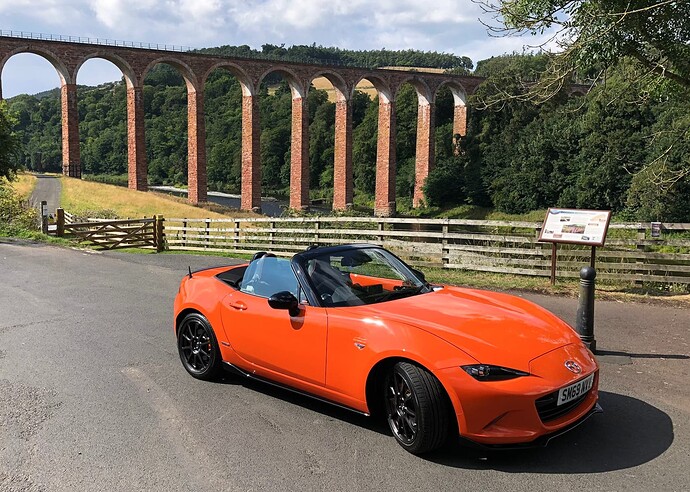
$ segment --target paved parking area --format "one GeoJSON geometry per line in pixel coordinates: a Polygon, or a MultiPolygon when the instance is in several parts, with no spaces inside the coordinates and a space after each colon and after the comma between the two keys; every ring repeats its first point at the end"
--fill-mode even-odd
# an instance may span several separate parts
{"type": "MultiPolygon", "coordinates": [[[[544,449],[486,454],[453,445],[422,459],[406,453],[394,441],[383,424],[289,393],[229,377],[218,383],[204,383],[187,376],[178,360],[171,326],[172,300],[185,270],[228,263],[228,259],[205,256],[96,253],[17,242],[0,244],[0,475],[0,490],[5,491],[349,490],[548,490],[665,491],[690,489],[690,314],[687,309],[632,303],[596,302],[596,335],[601,351],[601,403],[606,411],[544,449]]],[[[570,322],[575,319],[576,299],[525,295],[570,322]]]]}

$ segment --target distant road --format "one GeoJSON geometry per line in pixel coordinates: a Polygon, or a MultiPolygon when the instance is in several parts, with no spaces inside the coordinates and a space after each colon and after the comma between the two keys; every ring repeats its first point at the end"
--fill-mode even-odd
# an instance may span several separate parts
{"type": "MultiPolygon", "coordinates": [[[[208,201],[227,207],[239,209],[241,204],[241,196],[239,195],[208,191],[208,201]]],[[[274,198],[270,197],[261,197],[261,204],[262,214],[274,217],[278,217],[282,215],[286,206],[287,208],[287,202],[281,202],[274,198]]],[[[187,197],[188,190],[170,186],[149,186],[149,190],[172,194],[176,196],[187,197]]]]}
{"type": "MultiPolygon", "coordinates": [[[[262,214],[272,217],[278,217],[282,216],[289,205],[288,201],[282,201],[272,197],[261,197],[261,206],[262,214]]],[[[239,209],[241,205],[241,196],[239,195],[210,191],[208,193],[208,201],[227,207],[239,209]]],[[[180,196],[187,197],[188,190],[170,186],[149,186],[150,190],[161,192],[174,194],[176,196],[180,196]]],[[[321,206],[310,206],[312,210],[327,214],[331,211],[321,206]]]]}
{"type": "Polygon", "coordinates": [[[48,213],[54,215],[57,208],[60,207],[61,187],[60,177],[57,175],[53,175],[37,174],[37,183],[31,195],[30,200],[31,205],[39,209],[40,210],[41,201],[45,200],[47,203],[48,213]]]}

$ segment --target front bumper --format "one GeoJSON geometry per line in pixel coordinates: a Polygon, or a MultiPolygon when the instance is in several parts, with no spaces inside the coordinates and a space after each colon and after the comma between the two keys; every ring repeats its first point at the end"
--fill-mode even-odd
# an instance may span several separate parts
{"type": "Polygon", "coordinates": [[[529,368],[530,375],[503,381],[477,381],[459,368],[450,368],[440,371],[439,375],[451,398],[455,409],[460,436],[473,442],[488,446],[524,445],[535,446],[573,428],[593,414],[601,411],[598,401],[599,370],[593,355],[581,344],[571,344],[549,352],[530,361],[529,368]],[[563,388],[594,374],[594,379],[591,389],[564,411],[547,418],[537,407],[537,400],[541,401],[563,388]],[[566,368],[564,361],[576,361],[582,370],[577,375],[566,368]]]}
{"type": "Polygon", "coordinates": [[[505,451],[522,449],[541,448],[545,447],[549,444],[551,440],[559,437],[578,427],[592,416],[599,413],[603,413],[603,408],[596,402],[595,405],[583,416],[578,420],[569,425],[549,434],[543,435],[534,440],[529,442],[505,444],[485,444],[460,436],[461,443],[469,447],[485,450],[505,450],[505,451]]]}

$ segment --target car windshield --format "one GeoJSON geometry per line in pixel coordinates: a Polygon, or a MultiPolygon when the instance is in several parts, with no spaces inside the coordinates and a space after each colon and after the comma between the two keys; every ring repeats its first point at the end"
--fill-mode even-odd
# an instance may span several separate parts
{"type": "Polygon", "coordinates": [[[299,292],[297,280],[290,266],[290,260],[286,259],[278,258],[272,255],[266,255],[251,262],[245,272],[240,285],[240,290],[245,293],[267,298],[279,292],[288,291],[297,297],[299,292]]]}
{"type": "Polygon", "coordinates": [[[382,249],[373,247],[343,250],[310,257],[305,264],[306,274],[317,296],[325,307],[353,306],[378,303],[425,293],[431,290],[426,282],[421,279],[406,265],[393,255],[382,249]]]}

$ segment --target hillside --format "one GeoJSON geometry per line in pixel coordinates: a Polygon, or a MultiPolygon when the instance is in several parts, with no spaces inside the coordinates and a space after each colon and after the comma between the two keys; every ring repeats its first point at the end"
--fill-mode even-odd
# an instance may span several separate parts
{"type": "MultiPolygon", "coordinates": [[[[592,89],[585,97],[569,97],[567,85],[539,107],[521,98],[526,84],[547,68],[548,58],[536,55],[508,55],[479,62],[475,73],[488,78],[469,102],[468,133],[456,148],[452,146],[453,97],[447,89],[439,91],[436,98],[436,165],[425,185],[426,204],[441,208],[466,205],[494,208],[499,212],[520,214],[553,206],[613,210],[619,217],[632,220],[690,221],[690,97],[679,87],[661,86],[652,95],[640,83],[640,67],[633,60],[623,60],[607,73],[606,83],[592,89]],[[484,103],[504,94],[516,95],[494,106],[484,107],[484,103]]],[[[185,185],[187,169],[187,119],[186,90],[182,78],[168,65],[159,65],[148,74],[144,88],[149,184],[185,185]]],[[[78,88],[82,168],[84,173],[97,177],[124,175],[127,170],[126,89],[119,81],[94,88],[78,88]]],[[[205,90],[208,183],[211,190],[239,193],[241,177],[241,91],[238,82],[226,71],[216,71],[209,77],[205,90]]],[[[260,91],[262,191],[279,196],[288,192],[290,175],[291,91],[278,75],[272,75],[260,91]]],[[[10,101],[24,146],[21,158],[27,168],[60,171],[61,157],[60,101],[54,91],[41,98],[20,95],[10,101]]],[[[472,62],[461,57],[415,52],[350,52],[313,46],[287,48],[265,45],[259,55],[246,47],[216,47],[219,53],[275,58],[281,56],[323,61],[333,54],[343,63],[416,68],[428,65],[461,62],[453,71],[464,71],[472,62]],[[411,64],[426,56],[430,62],[411,64]]],[[[335,108],[326,83],[317,80],[309,93],[310,179],[312,198],[323,198],[327,203],[332,195],[335,108]]],[[[355,203],[370,206],[375,187],[378,107],[370,87],[361,87],[353,98],[353,158],[355,203]]],[[[399,210],[408,211],[415,178],[417,95],[411,84],[405,84],[396,97],[396,198],[399,210]]]]}
{"type": "MultiPolygon", "coordinates": [[[[153,185],[184,185],[186,181],[187,140],[186,89],[180,75],[168,65],[159,65],[147,75],[144,90],[149,181],[153,185]]],[[[78,87],[82,168],[84,174],[116,176],[127,173],[126,89],[120,81],[96,87],[78,87]]],[[[236,80],[227,71],[216,71],[208,80],[205,94],[208,180],[210,189],[234,193],[240,192],[241,122],[241,90],[236,80]]],[[[61,129],[59,91],[49,91],[40,97],[21,95],[10,100],[13,111],[18,115],[20,133],[24,144],[22,162],[29,169],[59,172],[61,168],[61,129]]],[[[289,188],[289,164],[291,96],[287,87],[279,76],[270,76],[260,94],[262,141],[263,188],[267,193],[282,194],[289,188]]],[[[248,53],[241,47],[223,47],[201,51],[224,55],[305,58],[338,56],[343,64],[374,65],[381,63],[402,66],[413,63],[428,65],[433,63],[462,70],[472,66],[469,59],[452,55],[407,51],[352,52],[318,47],[293,47],[284,51],[266,44],[261,52],[248,53]]],[[[328,200],[331,193],[335,110],[329,84],[319,80],[309,95],[311,185],[318,197],[328,200]]],[[[355,135],[354,149],[359,190],[366,194],[374,193],[372,175],[375,164],[375,129],[377,113],[374,88],[365,82],[359,88],[353,103],[355,127],[363,126],[355,135]]],[[[414,136],[416,116],[416,105],[413,88],[408,85],[401,94],[401,105],[398,113],[400,140],[406,147],[398,151],[401,192],[410,188],[413,182],[414,136]]],[[[452,111],[445,111],[437,121],[449,136],[452,111]]],[[[452,103],[448,94],[441,97],[449,108],[452,103]]]]}
{"type": "Polygon", "coordinates": [[[62,176],[61,207],[73,214],[90,217],[127,218],[151,217],[155,215],[161,215],[165,217],[188,218],[216,218],[241,217],[255,217],[257,214],[228,209],[210,204],[204,207],[196,207],[188,204],[184,199],[162,193],[148,192],[141,192],[117,186],[81,180],[62,176]]]}

